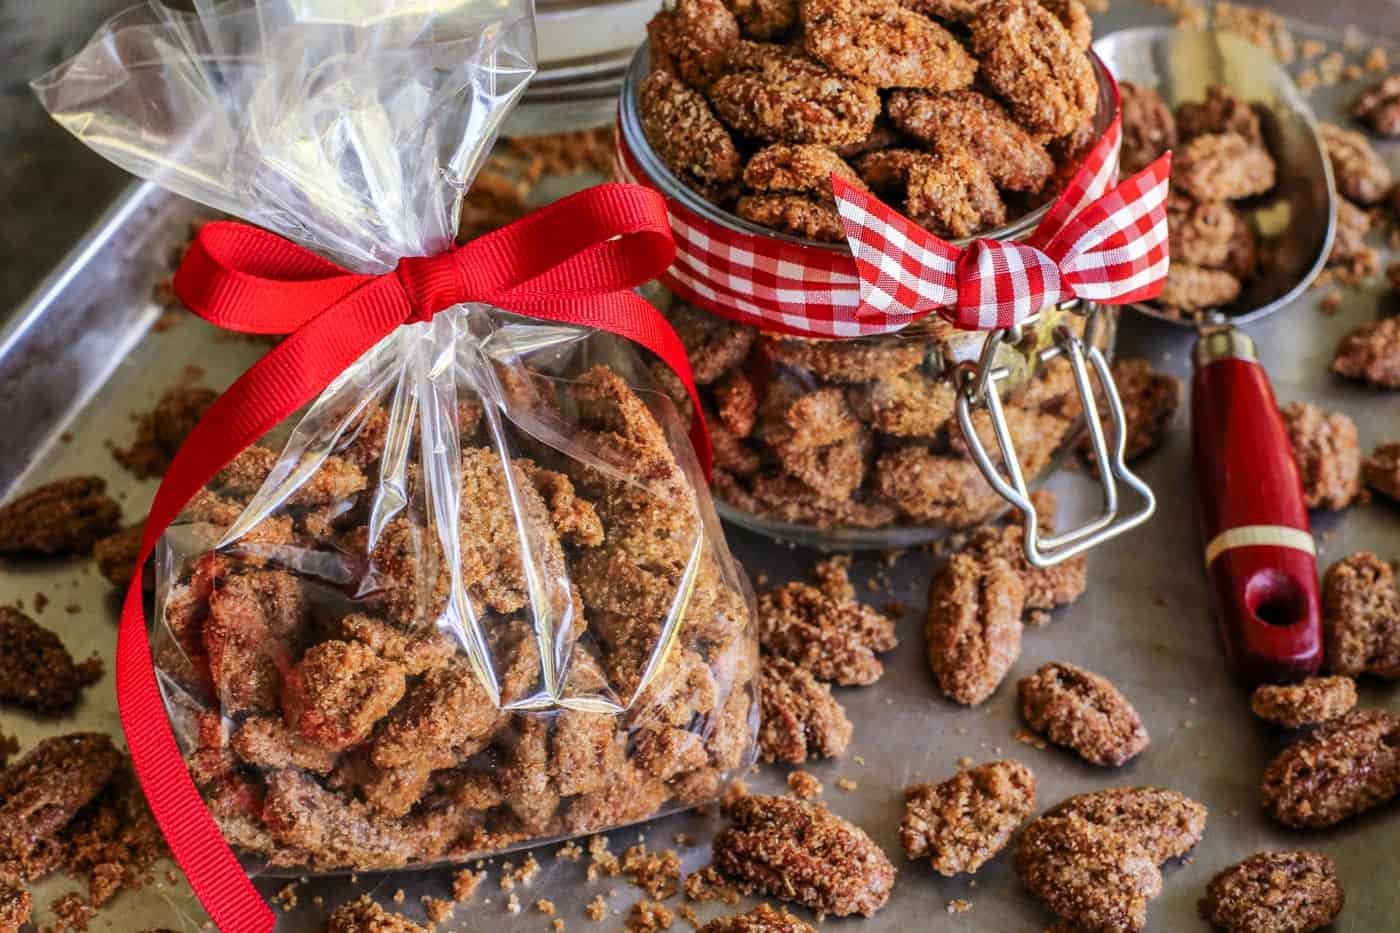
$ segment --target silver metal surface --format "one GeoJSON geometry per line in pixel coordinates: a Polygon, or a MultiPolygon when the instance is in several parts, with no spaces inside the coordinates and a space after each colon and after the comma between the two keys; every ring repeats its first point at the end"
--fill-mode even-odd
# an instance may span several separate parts
{"type": "MultiPolygon", "coordinates": [[[[1182,101],[1203,100],[1208,86],[1223,83],[1252,104],[1260,116],[1265,139],[1278,167],[1276,187],[1268,194],[1239,205],[1258,237],[1273,243],[1270,269],[1247,282],[1239,298],[1224,310],[1233,324],[1248,324],[1290,304],[1320,272],[1330,251],[1336,224],[1335,185],[1310,106],[1287,73],[1268,52],[1238,36],[1228,33],[1155,27],[1141,27],[1117,31],[1096,41],[1094,47],[1116,78],[1156,89],[1173,109],[1182,101]]],[[[1137,311],[1183,326],[1196,327],[1198,323],[1145,303],[1133,306],[1137,311]]]]}
{"type": "MultiPolygon", "coordinates": [[[[900,601],[899,648],[885,656],[887,672],[878,685],[836,690],[857,730],[848,759],[811,765],[833,810],[863,825],[900,868],[891,903],[870,921],[827,921],[824,930],[1041,931],[1052,918],[1016,881],[1006,854],[969,879],[946,879],[901,856],[897,836],[905,783],[949,777],[962,759],[1020,758],[1036,771],[1041,809],[1075,792],[1126,784],[1157,784],[1187,793],[1211,807],[1205,840],[1187,864],[1167,866],[1163,894],[1148,907],[1152,933],[1206,933],[1194,907],[1212,873],[1259,848],[1311,848],[1333,856],[1348,896],[1336,933],[1393,931],[1400,912],[1400,805],[1393,805],[1326,832],[1291,833],[1271,823],[1257,809],[1257,778],[1283,741],[1248,715],[1248,691],[1229,681],[1214,638],[1194,516],[1185,412],[1181,412],[1164,447],[1140,463],[1141,477],[1159,493],[1159,509],[1150,521],[1090,555],[1090,590],[1046,627],[1029,630],[1011,679],[982,708],[960,708],[937,695],[923,657],[922,610],[935,556],[912,550],[890,566],[871,554],[854,561],[860,590],[870,602],[900,601]],[[1110,676],[1143,714],[1153,744],[1139,759],[1119,771],[1090,768],[1061,751],[1018,745],[1014,681],[1051,659],[1075,662],[1110,676]],[[954,898],[972,903],[966,914],[946,912],[954,898]],[[838,776],[856,782],[849,792],[835,786],[838,776]],[[868,593],[867,579],[884,587],[868,593]]],[[[146,410],[187,363],[204,367],[209,385],[225,386],[264,350],[263,345],[219,335],[192,317],[165,331],[139,334],[157,316],[146,282],[159,277],[160,245],[184,234],[179,206],[158,193],[83,263],[68,267],[67,285],[48,303],[49,313],[88,306],[130,324],[124,343],[105,338],[90,354],[115,366],[84,406],[57,407],[48,433],[6,439],[0,462],[25,484],[72,473],[103,473],[132,517],[140,517],[155,488],[116,469],[103,442],[130,440],[132,414],[146,410]]],[[[1321,292],[1309,292],[1251,329],[1281,402],[1304,398],[1354,417],[1365,449],[1400,432],[1400,398],[1331,380],[1326,367],[1338,339],[1392,301],[1378,280],[1346,295],[1342,310],[1328,317],[1315,310],[1321,292]]],[[[26,745],[63,730],[94,729],[120,735],[110,675],[118,600],[88,561],[8,563],[0,580],[0,602],[50,597],[40,619],[59,632],[76,655],[100,652],[110,667],[71,719],[43,720],[0,707],[0,725],[26,745]]],[[[549,847],[535,853],[544,868],[531,886],[516,889],[522,912],[509,914],[497,874],[439,930],[546,933],[551,918],[534,910],[536,898],[549,898],[570,931],[617,931],[640,892],[620,877],[587,882],[584,864],[560,860],[549,847]],[[602,894],[614,912],[597,925],[584,917],[584,904],[602,894]]],[[[315,931],[336,903],[365,892],[421,920],[420,896],[448,897],[451,870],[317,880],[298,887],[299,908],[280,914],[283,931],[315,931]]],[[[1400,506],[1380,501],[1339,514],[1313,513],[1322,566],[1360,548],[1400,558],[1400,506]]],[[[90,927],[126,933],[161,927],[194,933],[206,919],[184,885],[159,881],[141,892],[122,894],[90,927]]],[[[1117,347],[1186,378],[1194,334],[1140,316],[1122,326],[1117,347]]],[[[614,852],[643,836],[652,847],[670,848],[679,832],[697,840],[679,848],[686,872],[704,866],[718,817],[689,813],[611,834],[614,852]]],[[[803,575],[817,555],[731,528],[731,544],[752,574],[774,584],[803,575]]],[[[16,365],[38,368],[56,396],[74,380],[73,363],[58,365],[46,350],[0,358],[0,385],[16,365]]],[[[1099,491],[1086,475],[1061,474],[1052,481],[1067,522],[1085,515],[1099,491]]],[[[1139,2],[1117,0],[1101,23],[1163,21],[1170,15],[1139,2]]],[[[1361,685],[1362,704],[1400,710],[1396,688],[1368,680],[1361,685]]],[[[1324,113],[1339,114],[1358,86],[1351,84],[1315,93],[1324,113]]],[[[780,792],[787,769],[767,766],[750,781],[756,790],[780,792]]],[[[52,880],[35,892],[41,907],[73,886],[52,880]]],[[[23,419],[24,397],[7,396],[6,419],[23,419]]],[[[1392,165],[1400,170],[1400,145],[1380,147],[1392,165]]],[[[697,907],[706,920],[730,910],[714,904],[697,907]]],[[[269,896],[287,881],[259,882],[269,896]]],[[[86,333],[109,333],[96,318],[86,333]]]]}

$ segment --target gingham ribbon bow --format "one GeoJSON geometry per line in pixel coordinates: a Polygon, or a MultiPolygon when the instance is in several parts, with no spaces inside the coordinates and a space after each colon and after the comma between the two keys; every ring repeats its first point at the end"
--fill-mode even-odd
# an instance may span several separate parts
{"type": "Polygon", "coordinates": [[[860,282],[859,319],[872,320],[890,315],[919,317],[935,311],[959,329],[989,330],[1014,326],[1044,308],[1075,297],[1107,304],[1123,304],[1155,298],[1163,287],[1169,262],[1166,205],[1170,159],[1170,153],[1078,210],[1070,200],[1076,192],[1065,191],[1027,242],[1007,242],[979,239],[962,249],[919,227],[870,194],[833,175],[833,188],[860,282]]]}

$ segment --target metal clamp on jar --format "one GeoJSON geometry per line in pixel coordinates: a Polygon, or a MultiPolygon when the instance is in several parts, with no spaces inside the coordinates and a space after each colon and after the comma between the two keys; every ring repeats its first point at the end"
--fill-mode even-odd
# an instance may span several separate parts
{"type": "Polygon", "coordinates": [[[1040,364],[1061,356],[1069,362],[1084,417],[1103,497],[1101,513],[1078,527],[1058,533],[1042,534],[1002,405],[998,384],[1010,375],[1008,368],[996,365],[996,351],[1003,341],[1016,345],[1024,339],[1024,325],[989,333],[978,364],[962,366],[956,413],[970,454],[991,486],[1022,514],[1025,530],[1023,545],[1026,560],[1038,569],[1052,566],[1143,523],[1155,512],[1155,498],[1149,486],[1127,468],[1124,458],[1126,423],[1121,400],[1112,380],[1107,361],[1095,343],[1102,320],[1099,306],[1075,300],[1057,307],[1085,317],[1085,333],[1082,339],[1062,324],[1054,329],[1054,344],[1037,355],[1040,364]],[[978,436],[972,417],[975,407],[986,405],[1007,475],[1003,476],[978,436]],[[1106,437],[1090,379],[1090,363],[1099,379],[1111,424],[1111,433],[1106,437]],[[1123,514],[1119,493],[1119,482],[1130,488],[1141,500],[1136,509],[1123,514]]]}

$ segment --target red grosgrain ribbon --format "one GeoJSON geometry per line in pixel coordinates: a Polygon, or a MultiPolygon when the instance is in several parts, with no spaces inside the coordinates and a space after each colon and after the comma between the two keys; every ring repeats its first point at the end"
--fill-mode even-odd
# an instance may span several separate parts
{"type": "Polygon", "coordinates": [[[924,230],[865,191],[833,174],[834,193],[860,281],[861,299],[857,317],[877,320],[890,313],[920,317],[935,311],[959,329],[988,330],[1014,326],[1047,307],[1077,297],[1105,304],[1123,304],[1156,298],[1163,287],[1169,263],[1166,212],[1170,158],[1169,153],[1077,212],[1053,211],[1026,243],[978,239],[964,250],[924,230]]]}
{"type": "MultiPolygon", "coordinates": [[[[401,325],[429,320],[434,314],[458,304],[478,302],[534,318],[589,327],[623,336],[649,349],[674,369],[700,409],[685,350],[664,316],[630,290],[668,267],[675,254],[663,201],[655,192],[629,185],[603,185],[566,198],[511,225],[437,257],[404,259],[393,273],[355,275],[274,234],[237,223],[211,223],[202,229],[174,278],[175,292],[196,314],[221,327],[241,332],[290,335],[242,376],[213,405],[177,453],[157,493],[145,529],[136,571],[124,605],[117,651],[117,693],[123,726],[137,775],[172,852],[218,929],[226,933],[271,933],[276,921],[224,840],[187,771],[167,717],[150,655],[140,573],[162,533],[190,500],[231,459],[315,397],[359,357],[401,325]]],[[[708,476],[711,459],[703,418],[695,418],[691,436],[708,476]]]]}

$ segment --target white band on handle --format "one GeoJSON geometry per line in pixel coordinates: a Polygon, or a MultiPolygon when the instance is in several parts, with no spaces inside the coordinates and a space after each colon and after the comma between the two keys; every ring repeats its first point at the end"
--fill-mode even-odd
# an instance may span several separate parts
{"type": "Polygon", "coordinates": [[[1303,551],[1311,555],[1316,556],[1315,541],[1310,533],[1296,528],[1274,525],[1249,525],[1229,529],[1215,536],[1206,547],[1205,562],[1208,568],[1218,556],[1228,550],[1241,547],[1261,545],[1287,547],[1303,551]]]}

